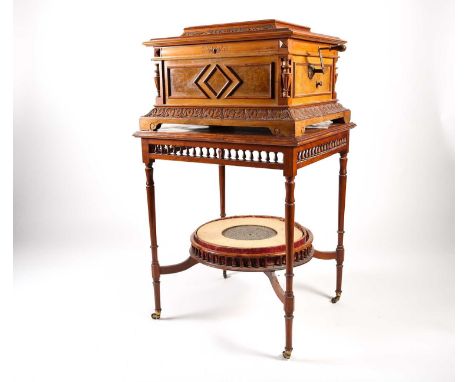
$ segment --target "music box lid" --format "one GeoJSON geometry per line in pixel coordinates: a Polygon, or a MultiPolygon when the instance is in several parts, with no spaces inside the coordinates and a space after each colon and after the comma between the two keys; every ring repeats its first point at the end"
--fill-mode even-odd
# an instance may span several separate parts
{"type": "Polygon", "coordinates": [[[198,26],[184,28],[183,34],[179,37],[155,38],[143,43],[147,46],[157,47],[198,44],[257,40],[290,38],[328,44],[344,44],[347,42],[339,38],[311,32],[309,27],[294,24],[271,19],[265,20],[198,26]]]}

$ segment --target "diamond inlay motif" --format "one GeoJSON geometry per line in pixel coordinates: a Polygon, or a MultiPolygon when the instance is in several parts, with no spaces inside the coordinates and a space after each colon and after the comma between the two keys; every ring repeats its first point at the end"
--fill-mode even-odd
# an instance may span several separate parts
{"type": "Polygon", "coordinates": [[[214,69],[210,73],[205,83],[216,96],[219,97],[228,85],[232,82],[223,72],[220,68],[216,65],[214,69]]]}
{"type": "Polygon", "coordinates": [[[212,64],[206,66],[195,79],[194,82],[203,93],[210,98],[214,98],[216,99],[222,97],[224,98],[230,95],[241,83],[241,81],[235,73],[228,67],[224,65],[212,64]]]}

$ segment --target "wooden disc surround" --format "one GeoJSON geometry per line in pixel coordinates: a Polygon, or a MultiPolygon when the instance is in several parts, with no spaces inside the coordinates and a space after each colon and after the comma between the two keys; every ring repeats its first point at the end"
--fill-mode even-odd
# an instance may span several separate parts
{"type": "MultiPolygon", "coordinates": [[[[285,224],[283,218],[267,216],[235,216],[218,219],[208,222],[199,227],[192,235],[190,253],[193,258],[200,262],[213,267],[222,269],[246,271],[267,271],[284,269],[286,265],[285,224]]],[[[294,266],[302,265],[307,262],[313,257],[312,234],[309,230],[296,223],[294,229],[294,266]]]]}

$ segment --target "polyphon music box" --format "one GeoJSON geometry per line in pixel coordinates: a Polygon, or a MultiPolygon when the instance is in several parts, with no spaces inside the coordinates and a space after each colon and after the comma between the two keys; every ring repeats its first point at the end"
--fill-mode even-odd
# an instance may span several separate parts
{"type": "Polygon", "coordinates": [[[184,29],[182,36],[153,39],[144,43],[154,50],[155,74],[154,80],[157,92],[154,108],[140,119],[140,130],[157,130],[163,123],[191,124],[212,126],[267,127],[274,135],[294,137],[302,135],[306,126],[325,121],[348,123],[350,119],[350,111],[337,102],[336,90],[338,52],[344,51],[346,42],[338,38],[314,33],[308,27],[272,20],[190,27],[184,29]]]}

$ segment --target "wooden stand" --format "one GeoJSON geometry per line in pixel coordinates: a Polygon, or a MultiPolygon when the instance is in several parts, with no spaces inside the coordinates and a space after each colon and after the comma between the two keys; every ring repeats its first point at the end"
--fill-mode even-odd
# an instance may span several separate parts
{"type": "MultiPolygon", "coordinates": [[[[319,259],[336,260],[336,295],[331,300],[332,304],[338,302],[342,293],[342,273],[344,257],[344,248],[343,244],[347,167],[347,154],[349,150],[349,132],[355,125],[351,123],[334,123],[325,128],[307,128],[300,137],[280,137],[271,135],[268,130],[239,128],[212,128],[180,126],[176,128],[164,127],[156,132],[141,131],[134,133],[135,137],[141,138],[143,163],[145,162],[147,197],[152,259],[152,272],[155,302],[155,311],[151,317],[158,320],[161,315],[160,288],[160,275],[181,272],[200,262],[206,263],[192,253],[186,260],[178,264],[161,266],[158,260],[158,250],[156,230],[155,199],[152,163],[156,160],[167,160],[217,164],[219,169],[220,217],[225,218],[225,166],[229,165],[282,170],[285,178],[285,211],[284,222],[285,244],[284,248],[286,285],[284,291],[277,279],[273,268],[253,264],[250,269],[238,269],[242,271],[262,271],[267,275],[278,298],[283,303],[285,315],[285,348],[283,352],[284,359],[290,358],[292,350],[292,331],[294,306],[293,267],[307,262],[298,263],[294,245],[295,209],[294,189],[297,170],[334,154],[340,154],[338,213],[338,243],[335,251],[308,250],[308,254],[319,259]]],[[[220,262],[216,267],[222,269],[226,279],[228,266],[220,262]]]]}

